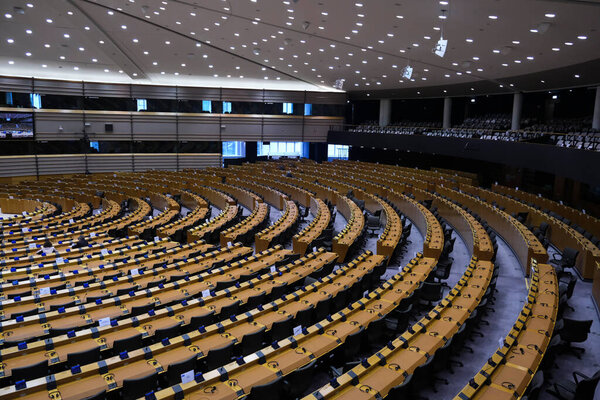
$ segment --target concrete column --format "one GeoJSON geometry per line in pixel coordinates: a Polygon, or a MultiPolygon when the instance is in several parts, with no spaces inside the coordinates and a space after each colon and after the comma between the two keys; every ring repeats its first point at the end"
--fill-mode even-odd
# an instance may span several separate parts
{"type": "Polygon", "coordinates": [[[391,100],[389,99],[381,99],[380,101],[379,120],[379,125],[383,127],[389,125],[391,117],[391,100]]]}
{"type": "Polygon", "coordinates": [[[522,93],[518,92],[514,93],[513,100],[512,120],[511,125],[511,130],[520,130],[520,124],[522,109],[522,93]]]}
{"type": "Polygon", "coordinates": [[[447,129],[451,128],[451,117],[452,99],[449,97],[445,97],[447,98],[444,98],[443,121],[443,129],[447,129]]]}
{"type": "Polygon", "coordinates": [[[592,124],[592,128],[600,130],[600,87],[599,85],[596,89],[595,103],[594,108],[593,119],[592,124]]]}

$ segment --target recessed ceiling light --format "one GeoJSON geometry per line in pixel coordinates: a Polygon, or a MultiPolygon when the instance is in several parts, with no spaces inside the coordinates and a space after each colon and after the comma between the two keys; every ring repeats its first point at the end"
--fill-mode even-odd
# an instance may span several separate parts
{"type": "Polygon", "coordinates": [[[515,63],[520,64],[521,62],[521,60],[514,60],[515,63]]]}
{"type": "Polygon", "coordinates": [[[547,13],[546,12],[545,17],[550,18],[555,18],[556,15],[553,13],[547,13]]]}
{"type": "Polygon", "coordinates": [[[448,1],[442,0],[438,2],[440,3],[438,4],[444,5],[448,5],[448,1]]]}
{"type": "Polygon", "coordinates": [[[77,71],[78,69],[79,71],[79,67],[75,66],[73,69],[77,71]]]}
{"type": "Polygon", "coordinates": [[[447,16],[445,15],[439,15],[438,18],[443,20],[447,19],[447,16]]]}
{"type": "Polygon", "coordinates": [[[70,38],[70,35],[68,33],[64,33],[66,34],[63,34],[64,38],[70,38]]]}
{"type": "Polygon", "coordinates": [[[88,31],[90,30],[90,27],[89,26],[85,26],[84,29],[88,31]]]}
{"type": "Polygon", "coordinates": [[[527,56],[527,59],[530,60],[534,60],[534,57],[532,56],[527,56]]]}
{"type": "Polygon", "coordinates": [[[28,34],[32,34],[32,30],[31,29],[27,29],[26,32],[28,34]]]}
{"type": "Polygon", "coordinates": [[[47,65],[46,64],[42,64],[42,68],[47,68],[47,65]]]}
{"type": "Polygon", "coordinates": [[[82,47],[77,48],[80,50],[78,51],[82,51],[86,50],[82,47]]]}
{"type": "Polygon", "coordinates": [[[580,35],[576,37],[580,40],[586,40],[587,38],[588,37],[584,35],[580,35]]]}
{"type": "Polygon", "coordinates": [[[103,40],[99,40],[99,44],[104,44],[104,41],[103,40]]]}
{"type": "Polygon", "coordinates": [[[401,19],[405,18],[401,15],[397,15],[396,18],[401,19]]]}
{"type": "Polygon", "coordinates": [[[483,69],[481,68],[477,68],[478,73],[479,72],[483,72],[483,69]]]}
{"type": "Polygon", "coordinates": [[[7,42],[10,44],[14,43],[14,39],[10,38],[6,40],[8,41],[7,42]]]}
{"type": "Polygon", "coordinates": [[[432,28],[436,31],[440,31],[440,28],[436,26],[432,28]]]}
{"type": "Polygon", "coordinates": [[[469,43],[473,43],[473,39],[469,38],[465,39],[465,41],[469,43]]]}
{"type": "Polygon", "coordinates": [[[46,19],[46,22],[49,23],[53,23],[53,20],[51,19],[46,19]]]}
{"type": "Polygon", "coordinates": [[[24,54],[28,57],[32,56],[32,53],[31,52],[27,52],[24,54]]]}
{"type": "Polygon", "coordinates": [[[51,45],[47,43],[45,44],[44,45],[45,48],[50,48],[51,46],[51,45]]]}
{"type": "Polygon", "coordinates": [[[28,6],[26,7],[33,8],[34,6],[34,5],[30,3],[25,4],[28,6]]]}
{"type": "Polygon", "coordinates": [[[68,11],[67,14],[71,16],[73,15],[73,12],[72,11],[68,11]]]}
{"type": "Polygon", "coordinates": [[[498,18],[498,16],[494,15],[489,15],[488,18],[493,20],[497,20],[498,18]]]}
{"type": "Polygon", "coordinates": [[[551,49],[553,50],[552,51],[558,52],[559,50],[560,52],[560,48],[555,47],[551,49]]]}
{"type": "Polygon", "coordinates": [[[471,57],[474,59],[472,60],[478,61],[480,58],[476,56],[471,57]]]}
{"type": "Polygon", "coordinates": [[[492,50],[494,52],[492,53],[499,54],[500,52],[500,50],[496,49],[492,50]]]}
{"type": "Polygon", "coordinates": [[[419,44],[417,43],[413,43],[412,46],[417,47],[419,47],[419,44]]]}
{"type": "Polygon", "coordinates": [[[8,13],[6,13],[5,16],[5,18],[10,19],[12,18],[12,14],[8,13]]]}
{"type": "Polygon", "coordinates": [[[9,59],[8,64],[13,65],[14,63],[14,61],[10,60],[9,59]]]}
{"type": "Polygon", "coordinates": [[[135,43],[138,43],[140,41],[136,38],[135,37],[132,41],[135,43]]]}
{"type": "Polygon", "coordinates": [[[93,62],[95,63],[99,61],[95,58],[93,58],[92,61],[93,62]]]}
{"type": "Polygon", "coordinates": [[[65,60],[65,56],[60,56],[58,57],[62,60],[65,60]]]}
{"type": "Polygon", "coordinates": [[[112,15],[110,16],[114,15],[114,12],[109,10],[108,12],[107,10],[107,14],[112,15]]]}
{"type": "Polygon", "coordinates": [[[564,44],[567,46],[571,46],[574,44],[571,42],[565,42],[564,44]]]}
{"type": "Polygon", "coordinates": [[[361,3],[355,3],[355,6],[359,7],[363,7],[363,4],[361,3]]]}
{"type": "Polygon", "coordinates": [[[512,43],[516,45],[520,44],[520,41],[516,40],[513,40],[512,43]]]}
{"type": "Polygon", "coordinates": [[[504,67],[508,67],[508,64],[507,63],[503,63],[502,66],[504,67]]]}
{"type": "Polygon", "coordinates": [[[575,74],[574,77],[576,78],[580,78],[580,75],[579,74],[575,74]]]}
{"type": "Polygon", "coordinates": [[[167,45],[170,45],[170,41],[165,41],[166,46],[167,45]]]}

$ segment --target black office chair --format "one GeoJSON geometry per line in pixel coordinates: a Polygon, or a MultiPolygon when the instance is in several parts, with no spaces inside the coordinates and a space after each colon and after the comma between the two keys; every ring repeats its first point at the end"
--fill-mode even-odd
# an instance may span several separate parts
{"type": "Polygon", "coordinates": [[[21,316],[25,317],[35,315],[39,314],[38,313],[38,309],[36,308],[22,312],[19,312],[15,314],[11,314],[10,317],[11,318],[15,318],[20,315],[21,316]]]}
{"type": "Polygon", "coordinates": [[[407,308],[400,310],[397,308],[392,311],[385,320],[386,322],[387,329],[395,335],[399,335],[405,331],[408,327],[411,316],[412,316],[413,304],[409,304],[407,308]]]}
{"type": "Polygon", "coordinates": [[[283,377],[280,377],[275,380],[266,384],[254,386],[251,389],[248,395],[243,400],[278,400],[282,399],[284,386],[284,381],[283,377]]]}
{"type": "Polygon", "coordinates": [[[169,387],[181,383],[181,376],[182,374],[191,370],[195,370],[197,362],[197,357],[194,355],[187,359],[180,362],[169,364],[167,368],[166,375],[166,381],[169,387]]]}
{"type": "Polygon", "coordinates": [[[73,307],[77,304],[75,303],[77,302],[74,301],[70,302],[62,304],[50,305],[50,311],[56,311],[60,308],[63,307],[66,309],[72,307],[73,307]]]}
{"type": "Polygon", "coordinates": [[[408,375],[401,384],[391,388],[388,394],[385,398],[386,400],[390,400],[407,399],[412,398],[412,381],[413,375],[408,375]]]}
{"type": "Polygon", "coordinates": [[[265,304],[267,301],[267,297],[265,292],[260,293],[260,294],[249,297],[246,302],[244,306],[244,309],[249,311],[255,308],[259,305],[265,304]]]}
{"type": "Polygon", "coordinates": [[[140,306],[135,306],[131,308],[131,316],[137,316],[148,313],[148,311],[154,307],[154,303],[144,305],[140,306]]]}
{"type": "Polygon", "coordinates": [[[308,388],[311,384],[311,380],[316,370],[317,358],[308,364],[291,372],[284,380],[284,385],[286,398],[295,399],[299,398],[308,388]]]}
{"type": "Polygon", "coordinates": [[[572,343],[581,343],[587,340],[588,335],[590,331],[593,320],[583,320],[583,321],[564,318],[564,325],[559,333],[567,351],[570,351],[575,354],[581,360],[581,354],[586,351],[584,348],[572,346],[572,343]]]}
{"type": "Polygon", "coordinates": [[[181,330],[181,326],[182,325],[178,324],[167,328],[157,329],[155,330],[153,339],[155,343],[161,342],[164,339],[169,339],[174,337],[179,336],[181,330]]]}
{"type": "Polygon", "coordinates": [[[550,262],[555,265],[557,272],[562,272],[566,269],[573,268],[575,265],[576,261],[579,251],[568,247],[565,247],[559,259],[559,254],[557,253],[553,255],[553,259],[550,262]]]}
{"type": "Polygon", "coordinates": [[[216,312],[212,311],[208,314],[199,316],[192,316],[190,320],[190,323],[185,327],[187,332],[197,329],[201,326],[207,326],[213,323],[214,323],[215,317],[215,313],[216,312]]]}
{"type": "Polygon", "coordinates": [[[131,351],[142,347],[142,335],[141,333],[131,337],[118,340],[114,340],[112,348],[112,355],[118,355],[124,351],[131,351]]]}
{"type": "Polygon", "coordinates": [[[76,365],[80,365],[81,366],[95,362],[100,360],[100,354],[101,350],[100,345],[91,349],[79,352],[71,353],[67,353],[67,367],[70,368],[76,365]]]}
{"type": "Polygon", "coordinates": [[[355,360],[363,347],[363,345],[365,338],[365,329],[361,326],[359,330],[356,332],[347,336],[345,343],[337,349],[333,356],[332,365],[329,372],[335,377],[342,375],[347,370],[352,368],[356,363],[352,361],[355,360]]]}
{"type": "Polygon", "coordinates": [[[380,229],[381,225],[380,218],[379,216],[369,215],[367,217],[367,230],[370,231],[369,234],[371,237],[376,235],[376,231],[380,229]]]}
{"type": "Polygon", "coordinates": [[[219,313],[221,321],[223,319],[224,319],[228,318],[233,315],[237,315],[239,310],[240,301],[239,300],[227,306],[222,307],[220,313],[219,313]]]}
{"type": "Polygon", "coordinates": [[[285,294],[287,294],[286,293],[288,289],[287,284],[277,286],[273,286],[270,295],[269,293],[269,298],[273,301],[279,298],[285,294]]]}
{"type": "Polygon", "coordinates": [[[367,333],[367,341],[368,345],[372,348],[376,347],[378,350],[381,346],[380,345],[381,341],[385,338],[386,334],[386,322],[385,317],[383,317],[371,322],[368,326],[366,331],[367,333]]]}
{"type": "Polygon", "coordinates": [[[122,296],[128,294],[129,292],[134,291],[135,292],[138,288],[138,286],[133,286],[126,288],[118,289],[116,293],[116,296],[122,296]]]}
{"type": "Polygon", "coordinates": [[[422,290],[420,292],[420,300],[426,302],[427,307],[432,307],[433,302],[437,302],[442,299],[443,295],[443,287],[441,283],[437,283],[424,282],[422,290]]]}
{"type": "Polygon", "coordinates": [[[331,306],[332,310],[330,311],[335,312],[336,312],[346,307],[349,301],[349,297],[351,288],[347,288],[338,292],[333,298],[333,302],[331,306]]]}
{"type": "Polygon", "coordinates": [[[233,280],[223,281],[218,281],[214,290],[218,292],[219,291],[223,290],[230,287],[234,285],[238,281],[235,279],[231,279],[233,280]]]}
{"type": "Polygon", "coordinates": [[[285,320],[274,322],[271,327],[270,332],[270,341],[278,341],[288,337],[292,335],[293,331],[293,318],[290,314],[285,320]]]}
{"type": "Polygon", "coordinates": [[[25,380],[27,381],[42,377],[48,376],[48,360],[45,360],[38,363],[32,365],[16,368],[11,369],[11,378],[13,384],[21,380],[25,380]]]}
{"type": "Polygon", "coordinates": [[[262,327],[259,331],[249,334],[243,335],[241,342],[241,351],[240,355],[244,356],[255,352],[259,350],[263,347],[265,336],[266,328],[262,327]]]}
{"type": "Polygon", "coordinates": [[[299,310],[296,314],[294,321],[296,325],[300,325],[304,327],[308,327],[308,326],[312,325],[312,323],[314,312],[314,308],[311,304],[310,307],[302,310],[299,310]]]}
{"type": "Polygon", "coordinates": [[[121,398],[124,400],[133,400],[142,397],[147,393],[155,389],[158,385],[158,373],[155,372],[150,375],[145,377],[134,379],[128,379],[124,380],[121,392],[121,398]]]}
{"type": "Polygon", "coordinates": [[[8,299],[12,299],[16,297],[25,297],[31,295],[31,291],[30,290],[26,290],[28,291],[25,291],[17,293],[11,293],[7,295],[8,299]]]}
{"type": "Polygon", "coordinates": [[[201,361],[202,371],[206,372],[222,366],[230,362],[232,358],[234,346],[233,342],[228,344],[219,348],[209,350],[207,354],[201,361]]]}
{"type": "Polygon", "coordinates": [[[317,323],[318,322],[324,319],[330,314],[331,310],[331,306],[333,302],[333,296],[332,298],[331,296],[327,298],[319,301],[315,307],[314,314],[314,319],[317,323]]]}
{"type": "Polygon", "coordinates": [[[541,391],[542,387],[544,383],[544,375],[543,371],[539,370],[534,376],[527,388],[525,394],[522,398],[522,400],[537,400],[541,391]]]}
{"type": "Polygon", "coordinates": [[[594,398],[594,394],[600,378],[600,369],[591,378],[578,371],[573,372],[573,377],[574,381],[564,381],[559,383],[555,383],[551,389],[548,389],[548,392],[559,399],[568,400],[590,399],[594,398]],[[580,380],[579,378],[584,378],[580,380]]]}

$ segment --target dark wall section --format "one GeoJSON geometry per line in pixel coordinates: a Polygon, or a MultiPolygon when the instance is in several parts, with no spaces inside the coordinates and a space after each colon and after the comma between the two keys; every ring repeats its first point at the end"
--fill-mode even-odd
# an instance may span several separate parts
{"type": "Polygon", "coordinates": [[[444,100],[440,98],[438,99],[414,99],[408,100],[404,99],[396,100],[392,100],[391,122],[393,123],[406,121],[415,122],[441,122],[443,117],[443,108],[444,100]]]}

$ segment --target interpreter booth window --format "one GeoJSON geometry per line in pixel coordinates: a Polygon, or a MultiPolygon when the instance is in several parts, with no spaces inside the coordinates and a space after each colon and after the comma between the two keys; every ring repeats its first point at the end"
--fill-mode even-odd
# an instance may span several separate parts
{"type": "Polygon", "coordinates": [[[308,157],[308,143],[300,142],[257,142],[257,156],[292,157],[308,157]]]}
{"type": "Polygon", "coordinates": [[[350,146],[346,145],[329,144],[328,147],[328,160],[337,159],[347,160],[349,157],[349,150],[350,146]]]}
{"type": "Polygon", "coordinates": [[[246,151],[246,146],[245,142],[241,141],[227,141],[222,143],[222,156],[225,158],[238,158],[245,157],[246,151]]]}

